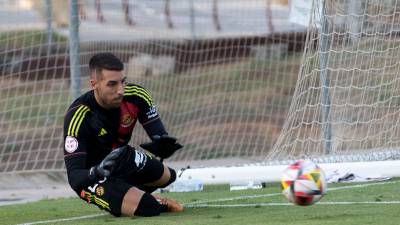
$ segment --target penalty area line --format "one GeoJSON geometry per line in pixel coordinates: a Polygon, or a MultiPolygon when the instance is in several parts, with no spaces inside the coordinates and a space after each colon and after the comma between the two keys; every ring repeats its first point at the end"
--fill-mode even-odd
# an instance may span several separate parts
{"type": "Polygon", "coordinates": [[[68,221],[72,221],[77,220],[90,218],[99,217],[104,215],[108,215],[106,213],[103,213],[99,214],[95,214],[83,216],[74,217],[59,219],[49,220],[39,221],[25,223],[19,224],[16,225],[29,225],[42,224],[58,222],[68,221]]]}

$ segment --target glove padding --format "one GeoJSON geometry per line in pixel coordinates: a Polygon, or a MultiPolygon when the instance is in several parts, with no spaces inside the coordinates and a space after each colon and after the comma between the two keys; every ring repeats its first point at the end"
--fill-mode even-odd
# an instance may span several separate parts
{"type": "Polygon", "coordinates": [[[97,165],[92,167],[89,172],[89,177],[91,180],[102,179],[105,177],[109,177],[116,170],[118,170],[118,165],[121,160],[126,156],[129,150],[126,146],[123,146],[112,151],[103,159],[101,163],[97,165]]]}
{"type": "Polygon", "coordinates": [[[151,136],[152,142],[151,142],[140,144],[141,147],[146,150],[161,158],[167,158],[171,156],[176,151],[182,148],[183,146],[177,142],[177,139],[168,135],[165,134],[160,136],[158,135],[151,136]]]}

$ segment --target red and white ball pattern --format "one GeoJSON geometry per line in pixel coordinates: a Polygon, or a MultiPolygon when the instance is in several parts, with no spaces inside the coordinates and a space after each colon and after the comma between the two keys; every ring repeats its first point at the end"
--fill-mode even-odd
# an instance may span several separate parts
{"type": "Polygon", "coordinates": [[[282,191],[285,197],[291,202],[297,205],[306,206],[311,205],[315,203],[321,199],[327,190],[327,185],[324,173],[319,166],[311,161],[305,160],[300,160],[288,166],[283,173],[282,179],[281,181],[282,191]]]}

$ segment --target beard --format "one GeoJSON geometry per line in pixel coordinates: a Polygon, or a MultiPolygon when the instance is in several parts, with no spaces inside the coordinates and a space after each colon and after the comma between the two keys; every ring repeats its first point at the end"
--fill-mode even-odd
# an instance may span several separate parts
{"type": "Polygon", "coordinates": [[[106,109],[117,108],[119,107],[122,101],[123,97],[124,96],[113,97],[115,98],[109,98],[105,95],[101,95],[98,91],[97,94],[98,98],[95,99],[98,101],[99,105],[106,109]]]}
{"type": "Polygon", "coordinates": [[[107,108],[118,108],[120,105],[122,101],[122,97],[116,97],[118,98],[114,98],[108,102],[107,106],[109,107],[107,108]]]}

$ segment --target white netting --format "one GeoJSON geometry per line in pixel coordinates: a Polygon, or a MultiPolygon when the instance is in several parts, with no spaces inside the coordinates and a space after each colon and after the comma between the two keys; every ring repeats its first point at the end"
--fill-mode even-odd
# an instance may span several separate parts
{"type": "MultiPolygon", "coordinates": [[[[265,157],[279,135],[294,90],[306,36],[305,28],[288,22],[289,10],[286,1],[244,0],[175,0],[134,1],[118,0],[79,1],[80,23],[79,31],[82,93],[89,90],[87,64],[90,57],[96,52],[111,51],[121,58],[126,66],[126,74],[129,80],[142,85],[149,90],[170,133],[177,136],[186,148],[174,156],[170,161],[187,162],[195,160],[208,161],[215,165],[215,159],[228,159],[224,163],[229,164],[244,160],[259,160],[265,157]]],[[[14,1],[0,0],[1,31],[0,36],[0,172],[58,169],[63,169],[62,138],[62,126],[65,110],[72,100],[70,96],[70,71],[68,47],[68,2],[63,0],[43,1],[14,1]]],[[[131,144],[136,146],[147,139],[142,129],[136,128],[131,144]]]]}
{"type": "Polygon", "coordinates": [[[1,20],[0,31],[0,132],[0,172],[23,170],[35,170],[47,168],[63,168],[62,154],[59,150],[62,145],[60,137],[62,133],[62,119],[66,104],[70,103],[68,87],[69,67],[68,68],[67,38],[50,29],[46,29],[46,8],[37,6],[30,1],[2,1],[0,3],[0,16],[1,20]]]}
{"type": "Polygon", "coordinates": [[[398,158],[400,143],[398,138],[400,134],[400,78],[399,74],[400,40],[399,36],[400,28],[400,2],[395,0],[343,1],[328,0],[324,2],[314,0],[313,16],[309,29],[305,52],[300,74],[289,114],[282,133],[276,145],[266,159],[271,160],[290,159],[302,157],[323,158],[329,161],[362,160],[378,160],[394,158],[398,158]]]}

